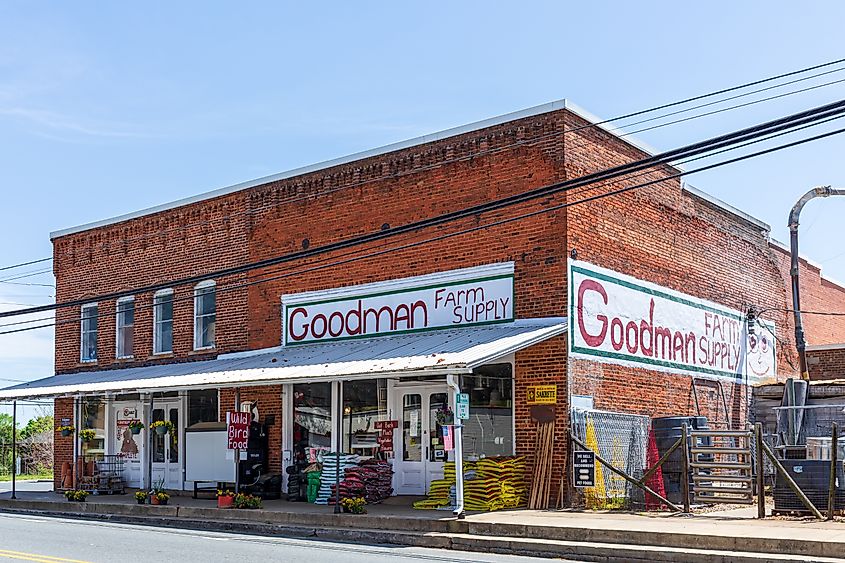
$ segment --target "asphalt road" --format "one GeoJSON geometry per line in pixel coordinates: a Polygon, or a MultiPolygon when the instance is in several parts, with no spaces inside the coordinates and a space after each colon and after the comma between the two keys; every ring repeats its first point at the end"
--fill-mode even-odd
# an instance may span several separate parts
{"type": "Polygon", "coordinates": [[[0,514],[0,561],[34,561],[40,563],[113,563],[117,561],[146,561],[192,563],[225,562],[251,563],[256,562],[344,563],[419,562],[465,562],[492,563],[549,562],[544,559],[420,548],[373,545],[361,545],[322,541],[186,530],[113,523],[7,514],[0,514]]]}

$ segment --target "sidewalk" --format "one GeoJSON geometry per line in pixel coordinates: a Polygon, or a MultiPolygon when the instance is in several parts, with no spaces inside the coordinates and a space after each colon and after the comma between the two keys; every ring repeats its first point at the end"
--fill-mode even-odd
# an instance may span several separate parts
{"type": "Polygon", "coordinates": [[[368,515],[333,514],[333,507],[283,501],[265,501],[262,510],[218,510],[214,500],[173,497],[167,507],[138,505],[132,495],[90,496],[86,503],[71,503],[54,493],[20,492],[17,500],[11,500],[8,493],[0,493],[0,510],[152,523],[158,525],[254,531],[264,533],[487,551],[581,558],[585,560],[626,561],[845,561],[845,544],[845,521],[821,522],[811,519],[755,519],[756,509],[752,507],[690,516],[665,513],[632,514],[615,512],[519,510],[468,514],[465,520],[456,520],[450,511],[413,510],[406,499],[393,499],[388,503],[368,506],[368,515]]]}

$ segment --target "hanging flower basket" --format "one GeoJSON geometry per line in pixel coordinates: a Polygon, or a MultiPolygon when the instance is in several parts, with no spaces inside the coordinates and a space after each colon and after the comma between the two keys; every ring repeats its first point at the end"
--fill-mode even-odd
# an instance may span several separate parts
{"type": "Polygon", "coordinates": [[[73,432],[74,431],[74,427],[72,426],[67,425],[63,426],[60,426],[55,429],[62,434],[61,435],[61,436],[66,437],[70,436],[73,432]]]}
{"type": "Polygon", "coordinates": [[[157,434],[162,435],[173,432],[175,426],[169,421],[156,421],[151,424],[150,428],[154,430],[157,434]]]}
{"type": "Polygon", "coordinates": [[[84,442],[90,442],[94,440],[96,436],[95,430],[91,429],[84,429],[79,432],[80,439],[84,442]]]}
{"type": "Polygon", "coordinates": [[[137,420],[134,420],[129,423],[128,427],[132,435],[138,435],[144,427],[144,424],[137,420]]]}

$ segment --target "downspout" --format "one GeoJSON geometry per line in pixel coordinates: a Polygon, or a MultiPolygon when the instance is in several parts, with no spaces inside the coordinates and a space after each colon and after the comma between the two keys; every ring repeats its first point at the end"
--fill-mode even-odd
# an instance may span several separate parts
{"type": "Polygon", "coordinates": [[[806,357],[806,344],[801,316],[799,274],[798,230],[800,213],[805,205],[811,200],[817,197],[827,197],[835,195],[845,195],[845,190],[839,189],[833,189],[828,185],[814,188],[805,193],[791,209],[789,216],[791,266],[790,271],[792,289],[795,338],[796,346],[799,357],[799,368],[802,380],[809,380],[808,367],[806,357]]]}
{"type": "Polygon", "coordinates": [[[447,376],[447,384],[453,391],[454,398],[453,403],[453,411],[455,414],[454,423],[454,442],[456,481],[456,505],[453,512],[455,516],[459,519],[465,518],[464,502],[464,484],[463,463],[462,436],[463,422],[457,417],[458,409],[458,397],[461,392],[460,387],[454,374],[450,372],[447,376]]]}

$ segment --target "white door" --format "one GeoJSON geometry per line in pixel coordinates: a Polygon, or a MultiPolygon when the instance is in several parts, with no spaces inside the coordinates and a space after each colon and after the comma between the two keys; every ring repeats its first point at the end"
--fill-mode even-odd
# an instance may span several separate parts
{"type": "Polygon", "coordinates": [[[159,434],[153,429],[152,434],[152,485],[155,486],[163,480],[163,486],[167,489],[182,489],[181,454],[181,444],[179,438],[181,432],[180,409],[178,402],[164,402],[156,401],[152,413],[152,421],[169,420],[173,425],[174,431],[167,434],[159,434]]]}
{"type": "Polygon", "coordinates": [[[400,438],[396,457],[397,479],[397,494],[410,495],[426,495],[432,479],[443,479],[443,466],[448,454],[444,449],[441,428],[437,421],[437,411],[446,408],[449,404],[449,392],[445,385],[423,387],[397,388],[398,411],[400,415],[400,438]]]}
{"type": "Polygon", "coordinates": [[[142,419],[142,404],[134,402],[114,403],[113,411],[114,415],[114,445],[109,453],[118,455],[123,458],[123,478],[125,487],[140,488],[142,484],[142,461],[147,437],[146,430],[142,430],[137,434],[132,434],[128,425],[133,421],[142,419]]]}

